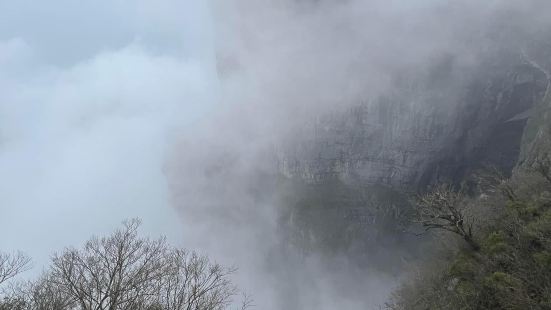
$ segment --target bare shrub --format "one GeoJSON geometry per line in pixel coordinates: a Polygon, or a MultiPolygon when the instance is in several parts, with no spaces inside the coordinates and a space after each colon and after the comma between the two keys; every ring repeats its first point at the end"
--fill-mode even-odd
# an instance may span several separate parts
{"type": "Polygon", "coordinates": [[[418,197],[415,207],[415,218],[414,222],[419,224],[423,227],[425,231],[436,230],[448,231],[459,236],[468,243],[473,250],[478,250],[479,246],[474,239],[473,232],[473,220],[468,216],[466,211],[465,194],[461,191],[454,190],[451,186],[444,185],[438,187],[433,191],[418,197]]]}

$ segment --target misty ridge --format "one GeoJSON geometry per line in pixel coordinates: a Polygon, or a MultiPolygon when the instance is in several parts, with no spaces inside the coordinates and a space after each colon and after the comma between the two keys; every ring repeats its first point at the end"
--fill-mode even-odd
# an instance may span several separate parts
{"type": "Polygon", "coordinates": [[[0,309],[438,309],[550,309],[551,300],[551,2],[543,0],[442,1],[368,0],[233,0],[85,1],[78,4],[65,0],[42,3],[0,0],[0,232],[0,309]]]}

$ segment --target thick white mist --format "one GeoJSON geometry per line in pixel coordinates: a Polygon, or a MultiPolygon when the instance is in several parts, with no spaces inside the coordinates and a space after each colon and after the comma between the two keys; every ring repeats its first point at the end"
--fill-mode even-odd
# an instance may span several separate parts
{"type": "MultiPolygon", "coordinates": [[[[481,30],[502,6],[513,10],[525,4],[522,0],[465,1],[460,4],[447,4],[440,1],[374,0],[84,0],[0,0],[0,237],[0,250],[23,250],[34,258],[38,272],[53,251],[81,243],[92,235],[109,232],[125,218],[142,217],[145,233],[154,237],[164,233],[175,243],[205,252],[215,260],[239,267],[236,283],[253,296],[259,309],[277,310],[314,309],[376,309],[392,289],[397,280],[379,272],[359,269],[345,259],[326,264],[323,257],[305,257],[288,249],[278,222],[278,196],[274,184],[263,184],[263,176],[274,172],[277,146],[301,139],[298,129],[318,115],[377,97],[392,88],[392,79],[398,73],[422,69],[444,53],[457,57],[460,68],[476,65],[481,30]],[[212,3],[214,18],[206,5],[212,3]]],[[[546,12],[526,8],[530,20],[549,20],[546,12]]]]}
{"type": "Polygon", "coordinates": [[[144,231],[153,236],[164,234],[177,243],[180,239],[180,224],[170,203],[163,167],[167,150],[176,135],[191,130],[212,107],[216,82],[212,57],[208,10],[201,1],[88,1],[77,4],[71,1],[58,0],[45,3],[30,1],[0,1],[0,138],[0,250],[24,250],[34,259],[37,272],[52,253],[66,246],[78,245],[92,235],[109,232],[126,218],[141,217],[144,222],[144,231]]]}
{"type": "MultiPolygon", "coordinates": [[[[277,185],[263,183],[263,176],[274,172],[278,147],[290,142],[307,141],[309,137],[301,137],[301,129],[317,117],[392,93],[397,77],[423,76],[442,57],[453,57],[459,72],[466,72],[477,67],[478,59],[492,41],[487,36],[488,28],[502,18],[502,14],[518,13],[518,23],[528,20],[517,10],[526,2],[501,0],[483,2],[471,0],[458,3],[445,3],[434,0],[419,1],[353,0],[210,0],[215,11],[216,54],[223,104],[209,120],[190,135],[182,135],[167,166],[173,200],[184,223],[186,245],[202,250],[225,263],[235,263],[240,269],[237,277],[239,286],[251,293],[260,309],[378,309],[399,281],[383,272],[357,268],[344,258],[326,264],[325,257],[301,255],[300,251],[288,250],[279,222],[277,185]]],[[[448,93],[449,99],[437,104],[452,111],[457,108],[454,93],[448,93]]],[[[421,109],[431,109],[430,103],[413,100],[408,103],[421,109]]],[[[542,17],[535,11],[529,10],[531,19],[542,17]]]]}

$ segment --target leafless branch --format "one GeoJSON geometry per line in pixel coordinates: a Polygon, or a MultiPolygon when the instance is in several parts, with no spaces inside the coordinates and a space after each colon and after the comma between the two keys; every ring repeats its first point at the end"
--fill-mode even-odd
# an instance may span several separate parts
{"type": "Polygon", "coordinates": [[[14,277],[21,273],[30,269],[30,265],[31,259],[21,252],[18,252],[14,254],[0,253],[0,284],[1,284],[14,277]]]}
{"type": "Polygon", "coordinates": [[[425,231],[436,230],[448,231],[459,236],[466,241],[473,250],[478,250],[479,246],[473,236],[473,223],[466,217],[464,205],[465,201],[465,194],[461,191],[455,191],[452,187],[444,185],[436,188],[434,191],[418,197],[415,208],[416,214],[415,222],[421,225],[425,231]]]}
{"type": "Polygon", "coordinates": [[[68,249],[54,256],[52,266],[47,283],[63,296],[68,296],[75,306],[67,309],[94,310],[114,310],[125,309],[148,310],[221,310],[227,308],[237,291],[236,287],[231,283],[230,278],[235,269],[225,267],[210,261],[207,257],[168,246],[164,238],[154,240],[138,237],[139,220],[132,220],[124,223],[123,228],[104,238],[91,238],[82,249],[68,249]]]}

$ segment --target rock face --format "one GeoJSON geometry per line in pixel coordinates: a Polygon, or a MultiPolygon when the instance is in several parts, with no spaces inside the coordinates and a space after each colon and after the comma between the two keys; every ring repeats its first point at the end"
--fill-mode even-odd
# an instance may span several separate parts
{"type": "Polygon", "coordinates": [[[289,205],[281,217],[291,243],[306,251],[333,251],[347,254],[360,262],[383,268],[402,265],[399,261],[389,264],[389,257],[404,257],[408,260],[415,259],[423,241],[404,231],[410,223],[411,209],[409,191],[420,191],[439,183],[459,184],[467,180],[476,170],[491,166],[510,174],[519,160],[531,166],[536,159],[530,154],[544,154],[540,149],[551,136],[549,112],[542,113],[542,106],[550,103],[548,71],[542,58],[519,50],[504,50],[499,53],[491,52],[470,69],[461,68],[453,57],[443,57],[425,71],[396,78],[392,91],[370,101],[366,101],[316,119],[300,137],[307,137],[289,145],[279,156],[279,171],[288,178],[305,182],[306,186],[292,186],[294,200],[283,205],[289,205]]]}
{"type": "Polygon", "coordinates": [[[475,67],[468,69],[459,68],[452,56],[443,57],[424,72],[396,78],[392,92],[383,95],[374,100],[358,104],[343,112],[333,113],[317,119],[309,129],[309,139],[287,148],[279,160],[280,171],[288,177],[298,177],[310,183],[319,183],[329,178],[337,178],[347,183],[360,184],[381,184],[400,189],[415,189],[439,182],[459,182],[474,170],[487,166],[493,166],[509,172],[515,165],[519,156],[521,140],[526,122],[522,114],[542,101],[546,91],[548,81],[544,72],[535,66],[518,50],[514,52],[502,51],[499,56],[483,57],[475,67]]]}

